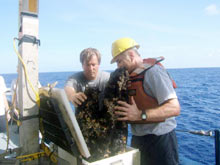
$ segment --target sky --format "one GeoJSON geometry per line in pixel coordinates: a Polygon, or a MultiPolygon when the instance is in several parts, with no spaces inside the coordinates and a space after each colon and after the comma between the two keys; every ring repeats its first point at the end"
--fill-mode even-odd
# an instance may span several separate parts
{"type": "MultiPolygon", "coordinates": [[[[79,59],[79,55],[82,50],[89,47],[97,48],[102,53],[102,59],[100,69],[105,70],[113,70],[117,68],[116,64],[110,64],[111,58],[111,46],[114,41],[123,37],[128,37],[132,38],[140,45],[139,52],[143,58],[164,56],[165,60],[161,63],[167,68],[187,68],[210,67],[220,67],[220,0],[157,0],[153,1],[147,0],[64,0],[39,0],[39,38],[41,42],[39,49],[38,58],[39,72],[51,72],[78,71],[82,68],[79,59]]],[[[18,11],[19,7],[18,0],[1,0],[0,11],[0,18],[1,22],[0,33],[1,60],[0,61],[0,74],[7,73],[16,73],[16,68],[18,60],[13,48],[13,38],[18,36],[18,11]]]]}

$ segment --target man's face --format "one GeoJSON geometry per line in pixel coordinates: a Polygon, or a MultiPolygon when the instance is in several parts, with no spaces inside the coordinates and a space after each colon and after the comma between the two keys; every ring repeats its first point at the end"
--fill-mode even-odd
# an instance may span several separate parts
{"type": "Polygon", "coordinates": [[[93,55],[90,60],[86,61],[85,60],[82,66],[84,71],[84,73],[85,77],[89,80],[94,80],[96,77],[98,73],[99,68],[99,64],[98,61],[97,56],[93,55]]]}
{"type": "Polygon", "coordinates": [[[125,67],[128,71],[129,73],[131,69],[131,61],[128,55],[121,54],[123,55],[119,55],[116,60],[117,66],[119,68],[125,67]]]}

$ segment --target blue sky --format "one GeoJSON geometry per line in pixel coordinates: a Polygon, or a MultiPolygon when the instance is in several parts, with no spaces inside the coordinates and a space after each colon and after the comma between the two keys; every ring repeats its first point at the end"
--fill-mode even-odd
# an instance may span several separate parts
{"type": "MultiPolygon", "coordinates": [[[[102,62],[100,68],[103,70],[115,70],[116,64],[110,64],[111,56],[111,45],[114,40],[123,37],[130,37],[136,40],[140,45],[139,52],[143,58],[151,57],[164,56],[165,60],[163,63],[166,68],[183,68],[206,67],[220,67],[220,0],[165,0],[157,0],[153,1],[145,0],[107,0],[103,1],[99,0],[39,0],[39,38],[41,42],[39,49],[39,72],[76,71],[81,70],[81,65],[79,61],[79,54],[84,48],[91,47],[97,48],[102,53],[102,62]]],[[[1,28],[0,33],[1,38],[0,43],[1,50],[0,73],[15,73],[18,61],[13,49],[13,38],[18,36],[18,0],[1,0],[0,11],[1,28]]]]}

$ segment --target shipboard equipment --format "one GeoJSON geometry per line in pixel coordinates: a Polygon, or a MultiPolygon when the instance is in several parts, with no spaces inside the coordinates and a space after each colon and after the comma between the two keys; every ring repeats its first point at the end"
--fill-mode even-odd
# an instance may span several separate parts
{"type": "Polygon", "coordinates": [[[39,109],[40,111],[40,122],[41,132],[45,141],[52,142],[67,151],[71,154],[77,157],[81,155],[86,158],[90,157],[90,153],[88,149],[83,136],[80,129],[73,110],[68,100],[65,92],[63,89],[55,88],[50,88],[52,89],[45,87],[47,88],[41,88],[40,91],[40,97],[41,105],[39,109]]]}

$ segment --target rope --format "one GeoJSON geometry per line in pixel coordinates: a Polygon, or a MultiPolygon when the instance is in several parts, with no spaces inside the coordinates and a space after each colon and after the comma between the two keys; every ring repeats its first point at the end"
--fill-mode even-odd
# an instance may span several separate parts
{"type": "Polygon", "coordinates": [[[181,132],[185,132],[197,135],[206,136],[214,137],[213,132],[212,130],[205,131],[203,130],[197,131],[183,130],[176,129],[176,131],[181,132]]]}
{"type": "Polygon", "coordinates": [[[13,47],[16,53],[16,54],[21,62],[24,70],[25,76],[28,82],[28,83],[33,91],[36,97],[36,102],[39,107],[40,107],[40,100],[39,93],[34,89],[33,85],[30,81],[28,76],[26,66],[23,61],[21,56],[17,50],[15,44],[15,39],[17,38],[14,38],[13,43],[13,47]]]}
{"type": "MultiPolygon", "coordinates": [[[[16,98],[17,84],[17,79],[16,81],[16,86],[14,94],[12,100],[12,105],[13,106],[9,107],[9,110],[5,110],[6,127],[7,133],[7,141],[6,152],[8,151],[9,141],[9,128],[8,124],[7,115],[9,113],[11,117],[12,120],[16,121],[18,126],[20,125],[20,120],[16,120],[11,113],[8,112],[12,110],[10,109],[14,109],[18,110],[18,114],[20,111],[14,107],[16,107],[16,101],[15,103],[16,98]]],[[[40,100],[39,93],[34,89],[33,85],[30,81],[28,76],[26,66],[23,61],[21,56],[17,50],[15,44],[15,39],[17,38],[14,38],[13,43],[13,47],[15,51],[16,54],[21,62],[24,69],[25,76],[28,82],[28,83],[33,91],[36,97],[36,102],[38,106],[39,108],[40,106],[40,100]]]]}

